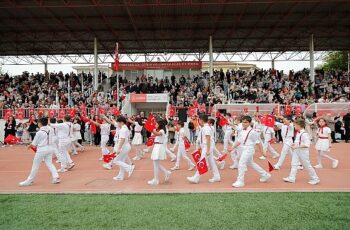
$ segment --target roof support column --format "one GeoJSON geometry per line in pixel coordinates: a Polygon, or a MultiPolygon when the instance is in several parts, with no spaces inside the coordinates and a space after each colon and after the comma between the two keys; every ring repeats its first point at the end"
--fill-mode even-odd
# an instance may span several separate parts
{"type": "Polygon", "coordinates": [[[315,80],[314,63],[314,36],[315,35],[311,34],[309,44],[310,60],[310,79],[312,83],[313,85],[315,80]]]}
{"type": "Polygon", "coordinates": [[[50,74],[48,72],[48,66],[47,62],[44,62],[44,75],[46,79],[48,73],[48,78],[50,81],[50,74]]]}
{"type": "Polygon", "coordinates": [[[95,36],[94,41],[94,82],[93,80],[94,84],[93,84],[94,86],[94,90],[96,91],[98,87],[98,61],[97,44],[97,39],[95,36]]]}
{"type": "Polygon", "coordinates": [[[350,77],[350,51],[348,51],[348,81],[350,77]]]}
{"type": "Polygon", "coordinates": [[[272,59],[271,62],[271,68],[274,69],[275,69],[275,59],[272,59]]]}
{"type": "Polygon", "coordinates": [[[209,73],[211,78],[213,75],[213,53],[212,40],[212,36],[209,36],[209,73]]]}

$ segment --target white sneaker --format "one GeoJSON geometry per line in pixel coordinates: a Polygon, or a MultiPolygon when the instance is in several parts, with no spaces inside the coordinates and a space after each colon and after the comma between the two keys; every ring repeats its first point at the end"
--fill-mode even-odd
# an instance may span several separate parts
{"type": "Polygon", "coordinates": [[[143,149],[143,152],[148,153],[150,151],[147,149],[143,149]]]}
{"type": "Polygon", "coordinates": [[[68,168],[67,170],[69,171],[70,170],[74,168],[75,166],[74,162],[72,162],[68,168]]]}
{"type": "Polygon", "coordinates": [[[132,159],[136,161],[141,160],[141,157],[137,156],[136,156],[132,159]]]}
{"type": "Polygon", "coordinates": [[[62,163],[58,160],[56,160],[56,163],[62,163]]]}
{"type": "Polygon", "coordinates": [[[78,155],[78,153],[77,152],[73,152],[72,155],[78,155]]]}
{"type": "Polygon", "coordinates": [[[219,182],[222,180],[219,178],[211,178],[210,180],[209,178],[209,183],[212,183],[219,182]]]}
{"type": "Polygon", "coordinates": [[[176,157],[172,157],[171,160],[171,162],[174,162],[176,159],[176,157]]]}
{"type": "Polygon", "coordinates": [[[170,179],[172,173],[170,172],[172,171],[168,171],[165,175],[165,182],[168,182],[170,179]]]}
{"type": "Polygon", "coordinates": [[[59,173],[61,173],[69,171],[65,168],[61,168],[56,171],[59,173]]]}
{"type": "Polygon", "coordinates": [[[159,184],[159,181],[158,181],[154,179],[151,180],[147,182],[149,186],[150,185],[155,186],[159,184]]]}
{"type": "Polygon", "coordinates": [[[323,168],[322,164],[317,164],[319,165],[315,165],[314,168],[317,169],[322,169],[323,168]]]}
{"type": "Polygon", "coordinates": [[[259,159],[261,160],[265,160],[267,158],[264,156],[260,156],[259,159]]]}
{"type": "Polygon", "coordinates": [[[196,166],[197,165],[193,164],[188,168],[188,171],[192,171],[196,166]]]}
{"type": "Polygon", "coordinates": [[[170,169],[173,171],[181,169],[179,167],[179,166],[175,166],[170,169]]]}
{"type": "Polygon", "coordinates": [[[131,166],[131,170],[129,172],[128,177],[131,177],[132,173],[134,172],[135,166],[133,163],[131,166]]]}
{"type": "Polygon", "coordinates": [[[107,163],[105,164],[103,164],[103,168],[108,169],[106,170],[111,170],[112,169],[112,165],[107,163]]]}
{"type": "Polygon", "coordinates": [[[271,158],[275,159],[279,157],[280,155],[278,153],[272,156],[274,157],[271,158]]]}
{"type": "Polygon", "coordinates": [[[280,170],[280,166],[278,166],[277,164],[272,167],[276,170],[280,170]]]}
{"type": "Polygon", "coordinates": [[[264,176],[260,177],[260,182],[264,183],[268,181],[271,177],[271,174],[270,173],[266,173],[264,176]]]}
{"type": "Polygon", "coordinates": [[[234,164],[229,167],[231,169],[238,169],[238,166],[234,164]]]}
{"type": "Polygon", "coordinates": [[[101,157],[97,160],[102,161],[103,159],[103,157],[101,157]]]}
{"type": "Polygon", "coordinates": [[[26,180],[21,182],[17,185],[21,187],[31,186],[33,183],[32,181],[28,181],[26,180]]]}
{"type": "Polygon", "coordinates": [[[338,167],[339,161],[340,160],[334,160],[332,163],[332,168],[334,169],[338,167]]]}
{"type": "Polygon", "coordinates": [[[305,168],[301,165],[300,165],[298,166],[297,167],[298,170],[303,170],[305,168]]]}
{"type": "Polygon", "coordinates": [[[320,179],[318,177],[317,179],[313,179],[308,182],[309,184],[314,185],[318,185],[316,184],[320,183],[320,179]]]}
{"type": "Polygon", "coordinates": [[[286,177],[282,179],[284,180],[283,181],[290,183],[295,183],[295,180],[290,179],[292,178],[286,177]]]}
{"type": "Polygon", "coordinates": [[[53,184],[59,184],[61,181],[59,177],[57,178],[53,178],[52,183],[53,184]]]}
{"type": "Polygon", "coordinates": [[[218,163],[219,165],[219,169],[222,170],[223,170],[225,165],[225,161],[222,161],[218,163]]]}
{"type": "Polygon", "coordinates": [[[119,181],[123,181],[123,178],[116,176],[117,177],[113,177],[113,180],[119,181]]]}
{"type": "Polygon", "coordinates": [[[231,185],[236,188],[244,187],[245,186],[244,182],[238,181],[235,182],[231,185]]]}
{"type": "Polygon", "coordinates": [[[199,182],[199,180],[196,180],[192,177],[187,177],[187,179],[190,183],[194,184],[198,184],[199,182]]]}

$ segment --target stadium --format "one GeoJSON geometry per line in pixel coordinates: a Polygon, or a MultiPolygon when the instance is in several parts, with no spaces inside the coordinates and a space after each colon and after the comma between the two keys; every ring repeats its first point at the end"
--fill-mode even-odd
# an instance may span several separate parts
{"type": "Polygon", "coordinates": [[[348,149],[350,134],[350,1],[344,0],[217,0],[78,0],[29,0],[13,0],[0,2],[0,229],[213,229],[348,229],[350,221],[350,157],[348,149]]]}

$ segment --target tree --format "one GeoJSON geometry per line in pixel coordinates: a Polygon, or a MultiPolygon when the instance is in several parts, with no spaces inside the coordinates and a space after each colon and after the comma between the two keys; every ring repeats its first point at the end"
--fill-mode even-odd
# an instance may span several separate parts
{"type": "Polygon", "coordinates": [[[337,51],[329,54],[328,55],[325,60],[325,62],[322,66],[323,70],[327,71],[332,70],[342,70],[347,71],[348,59],[348,53],[344,51],[337,51]]]}

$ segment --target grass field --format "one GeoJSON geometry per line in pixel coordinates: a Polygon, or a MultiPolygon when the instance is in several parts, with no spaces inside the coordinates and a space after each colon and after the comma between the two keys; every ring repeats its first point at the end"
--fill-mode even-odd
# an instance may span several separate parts
{"type": "Polygon", "coordinates": [[[0,229],[132,229],[262,229],[350,229],[350,193],[218,193],[214,194],[152,194],[130,195],[84,194],[50,195],[52,194],[38,195],[0,195],[0,229]]]}

